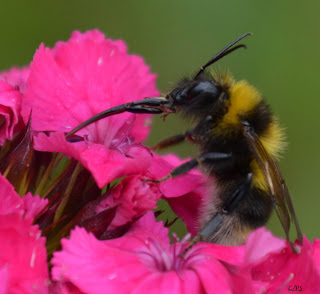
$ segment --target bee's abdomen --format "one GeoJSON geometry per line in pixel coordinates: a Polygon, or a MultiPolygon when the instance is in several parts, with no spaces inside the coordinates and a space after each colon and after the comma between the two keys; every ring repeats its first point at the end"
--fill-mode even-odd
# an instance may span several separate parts
{"type": "MultiPolygon", "coordinates": [[[[250,232],[255,229],[265,225],[269,219],[272,209],[272,203],[265,191],[252,187],[251,187],[244,197],[244,199],[240,202],[235,210],[229,214],[223,216],[223,220],[219,229],[213,235],[208,238],[208,241],[214,243],[234,246],[244,244],[250,232]]],[[[223,200],[230,196],[239,184],[237,181],[225,183],[220,181],[217,185],[218,197],[211,206],[204,210],[207,211],[206,218],[202,220],[202,228],[219,210],[220,212],[223,205],[223,200]],[[219,203],[215,202],[218,200],[219,203]]]]}
{"type": "Polygon", "coordinates": [[[250,190],[246,196],[245,200],[240,203],[238,208],[236,212],[241,222],[249,226],[250,228],[255,229],[264,225],[265,225],[269,218],[272,210],[272,202],[270,196],[264,190],[258,189],[252,186],[250,190]]]}

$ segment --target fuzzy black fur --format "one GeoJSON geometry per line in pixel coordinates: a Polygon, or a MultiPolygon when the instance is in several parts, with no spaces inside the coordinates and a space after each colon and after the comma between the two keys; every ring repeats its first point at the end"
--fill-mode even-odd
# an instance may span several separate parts
{"type": "MultiPolygon", "coordinates": [[[[214,162],[208,160],[201,163],[201,167],[205,172],[216,180],[219,201],[216,201],[214,211],[220,211],[227,200],[237,190],[249,173],[253,174],[257,171],[251,169],[251,163],[254,159],[248,142],[243,133],[243,128],[240,121],[247,121],[258,136],[264,134],[273,121],[273,117],[269,107],[263,100],[247,113],[239,115],[239,125],[233,125],[223,130],[219,129],[221,120],[228,112],[229,88],[218,84],[212,76],[202,75],[197,80],[185,78],[178,83],[176,87],[166,96],[173,101],[178,113],[185,119],[194,121],[195,127],[191,132],[193,137],[195,138],[194,142],[199,148],[199,158],[204,155],[212,152],[231,153],[232,157],[225,160],[214,162]]],[[[229,215],[234,217],[245,229],[249,228],[253,229],[264,225],[267,221],[270,215],[272,208],[272,202],[267,192],[256,187],[253,182],[245,193],[245,197],[229,215]]],[[[210,214],[210,209],[205,210],[210,214]]],[[[229,238],[232,238],[232,234],[229,234],[229,238]]],[[[213,239],[218,240],[216,235],[213,239]]],[[[227,229],[232,231],[232,227],[227,229]]],[[[233,242],[226,241],[227,244],[233,242]]]]}

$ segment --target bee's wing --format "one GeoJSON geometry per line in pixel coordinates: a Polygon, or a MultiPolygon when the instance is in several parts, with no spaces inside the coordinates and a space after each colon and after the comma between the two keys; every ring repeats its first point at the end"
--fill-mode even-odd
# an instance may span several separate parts
{"type": "Polygon", "coordinates": [[[276,212],[284,229],[287,239],[290,243],[289,235],[290,223],[290,219],[294,223],[297,233],[297,237],[301,244],[303,238],[298,221],[293,205],[288,189],[279,168],[277,161],[273,157],[268,154],[263,145],[254,131],[248,124],[244,124],[244,134],[248,142],[252,152],[264,177],[266,183],[276,212]]]}

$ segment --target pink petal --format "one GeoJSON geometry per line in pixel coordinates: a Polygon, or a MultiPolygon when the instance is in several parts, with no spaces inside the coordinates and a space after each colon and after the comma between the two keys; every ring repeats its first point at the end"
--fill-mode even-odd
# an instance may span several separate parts
{"type": "Polygon", "coordinates": [[[1,287],[5,287],[11,291],[6,293],[48,293],[47,285],[49,277],[47,265],[47,258],[45,244],[45,239],[41,237],[41,233],[37,226],[32,226],[33,214],[44,200],[35,199],[35,205],[31,205],[30,200],[31,194],[27,194],[26,198],[21,198],[14,190],[13,186],[0,174],[0,286],[0,294],[2,290],[1,287]]]}
{"type": "Polygon", "coordinates": [[[105,195],[105,199],[101,201],[96,211],[99,212],[109,207],[117,207],[116,214],[111,224],[107,229],[111,230],[123,225],[144,214],[148,210],[155,209],[157,200],[161,199],[161,194],[156,185],[150,182],[144,182],[142,176],[129,176],[124,178],[118,186],[112,189],[105,195]]]}
{"type": "MultiPolygon", "coordinates": [[[[224,267],[224,266],[217,261],[213,259],[212,261],[197,267],[196,271],[201,280],[204,289],[204,293],[232,293],[230,287],[231,283],[231,279],[228,272],[224,267]]],[[[238,289],[241,290],[241,288],[238,289]]]]}
{"type": "MultiPolygon", "coordinates": [[[[173,210],[183,221],[186,225],[187,229],[193,236],[197,234],[199,230],[199,218],[204,207],[206,207],[210,201],[215,197],[214,186],[214,182],[195,168],[189,172],[176,178],[167,180],[159,184],[159,189],[167,200],[173,210]]],[[[160,156],[154,153],[153,156],[152,166],[148,170],[147,176],[153,179],[160,179],[166,176],[176,167],[191,159],[180,160],[177,156],[171,154],[163,156],[160,156]]]]}
{"type": "Polygon", "coordinates": [[[22,93],[25,93],[26,88],[26,84],[29,74],[29,67],[17,68],[14,67],[6,71],[0,73],[0,80],[4,81],[11,85],[17,90],[18,90],[22,93]]]}
{"type": "Polygon", "coordinates": [[[200,228],[199,225],[199,221],[203,207],[205,207],[205,199],[204,194],[205,196],[207,191],[206,187],[199,187],[188,193],[179,197],[174,197],[166,199],[170,205],[175,214],[179,216],[182,220],[186,226],[188,232],[193,236],[194,236],[198,233],[200,228]]]}
{"type": "Polygon", "coordinates": [[[9,274],[8,265],[4,265],[6,266],[0,267],[0,294],[7,294],[9,289],[9,274]]]}
{"type": "Polygon", "coordinates": [[[23,201],[19,195],[15,192],[14,187],[10,184],[8,180],[3,177],[1,173],[0,176],[0,215],[5,215],[13,213],[18,213],[19,215],[23,215],[24,213],[24,205],[23,201]]]}
{"type": "Polygon", "coordinates": [[[282,250],[286,245],[286,241],[277,237],[273,236],[271,232],[262,227],[256,230],[249,235],[245,247],[246,247],[246,251],[244,259],[244,263],[249,264],[258,261],[270,253],[282,250]]]}
{"type": "Polygon", "coordinates": [[[49,201],[48,199],[43,199],[38,195],[34,196],[29,192],[22,198],[24,202],[25,212],[25,218],[31,217],[29,218],[33,219],[38,216],[38,214],[42,212],[45,208],[47,205],[49,201]]]}
{"type": "MultiPolygon", "coordinates": [[[[30,68],[30,73],[23,110],[24,117],[26,120],[32,107],[32,128],[37,131],[62,131],[67,132],[88,118],[101,111],[130,101],[134,101],[149,96],[154,96],[158,94],[154,85],[155,77],[149,73],[149,69],[144,63],[141,57],[127,54],[125,44],[121,41],[113,41],[109,39],[104,39],[104,35],[95,30],[84,34],[77,32],[73,33],[71,39],[67,42],[59,42],[53,50],[46,48],[42,45],[36,53],[30,68]]],[[[102,138],[106,130],[113,130],[116,119],[110,118],[89,127],[79,132],[79,134],[89,134],[89,140],[93,137],[96,141],[102,138]]],[[[137,142],[144,140],[149,131],[149,126],[144,126],[144,122],[150,115],[139,115],[131,134],[135,137],[137,142]]],[[[123,115],[118,118],[125,121],[128,115],[123,115]]]]}
{"type": "Polygon", "coordinates": [[[235,266],[239,266],[243,265],[243,261],[245,254],[245,246],[226,246],[217,244],[213,244],[209,246],[205,243],[198,243],[203,245],[199,251],[203,254],[206,255],[210,256],[226,263],[231,264],[235,266]]]}
{"type": "Polygon", "coordinates": [[[242,263],[244,254],[244,246],[226,246],[215,244],[198,243],[195,248],[198,256],[205,256],[208,261],[200,263],[194,268],[201,280],[205,293],[254,293],[250,278],[248,274],[239,273],[239,267],[242,263]]]}
{"type": "MultiPolygon", "coordinates": [[[[185,247],[180,244],[170,245],[167,232],[161,223],[156,223],[153,212],[149,212],[134,224],[129,232],[121,238],[105,241],[99,241],[92,235],[79,228],[73,230],[69,239],[62,240],[62,251],[54,253],[52,275],[55,281],[72,283],[82,291],[86,293],[143,293],[203,293],[253,293],[250,285],[243,275],[235,278],[226,267],[214,256],[224,252],[221,245],[216,251],[214,244],[197,244],[186,253],[185,258],[181,259],[180,255],[185,247]],[[147,260],[160,262],[169,257],[172,269],[160,270],[155,262],[146,262],[147,260]],[[153,245],[160,246],[158,251],[151,250],[153,245]],[[175,245],[176,250],[171,251],[175,245]]],[[[243,248],[230,250],[235,254],[240,256],[234,256],[235,260],[243,258],[243,248]]],[[[230,260],[232,253],[230,252],[220,257],[230,260]]],[[[226,252],[231,248],[225,247],[226,252]]]]}
{"type": "Polygon", "coordinates": [[[111,150],[102,145],[88,142],[88,146],[85,142],[71,143],[67,142],[63,133],[52,133],[48,136],[41,133],[36,137],[34,139],[35,145],[35,149],[41,149],[42,151],[55,152],[60,152],[73,157],[81,162],[83,166],[87,168],[92,174],[97,184],[101,188],[115,179],[126,175],[135,174],[144,171],[151,163],[151,157],[150,153],[146,148],[138,146],[131,146],[128,151],[126,157],[117,151],[111,150]]]}
{"type": "Polygon", "coordinates": [[[21,93],[12,86],[7,83],[0,80],[0,145],[4,144],[6,140],[11,140],[15,132],[19,131],[22,127],[22,121],[20,118],[21,101],[22,97],[21,93]]]}
{"type": "Polygon", "coordinates": [[[145,246],[145,240],[149,238],[153,239],[160,243],[163,247],[167,247],[170,242],[170,239],[168,235],[169,231],[167,227],[164,227],[162,221],[156,222],[154,214],[151,210],[142,217],[135,222],[131,227],[128,233],[127,233],[121,238],[113,239],[106,241],[109,246],[113,246],[119,248],[130,250],[136,250],[141,249],[141,247],[145,246]]]}
{"type": "Polygon", "coordinates": [[[48,202],[48,199],[41,199],[38,195],[33,197],[31,193],[27,193],[25,196],[21,197],[15,192],[14,188],[7,179],[5,179],[0,173],[0,215],[5,215],[13,213],[17,213],[25,218],[29,218],[32,220],[44,209],[48,202]]]}
{"type": "Polygon", "coordinates": [[[82,291],[86,293],[129,293],[134,287],[133,281],[143,278],[148,271],[139,261],[138,257],[133,254],[126,251],[106,246],[103,242],[97,240],[92,234],[88,234],[84,229],[76,228],[71,233],[69,240],[65,239],[62,240],[63,251],[59,252],[55,252],[52,261],[53,266],[52,273],[53,280],[60,281],[67,281],[71,282],[75,285],[82,291]]]}
{"type": "MultiPolygon", "coordinates": [[[[41,45],[34,57],[30,70],[25,97],[23,101],[22,114],[26,122],[32,108],[32,130],[36,136],[36,132],[67,132],[77,125],[101,111],[130,101],[140,100],[147,96],[154,96],[158,94],[155,85],[155,75],[149,73],[149,69],[144,63],[141,57],[127,54],[126,47],[122,41],[113,41],[109,39],[105,39],[103,34],[95,30],[82,34],[76,31],[68,42],[60,42],[51,50],[41,45]]],[[[47,138],[41,133],[35,140],[35,149],[42,151],[62,152],[79,160],[93,175],[100,188],[117,177],[138,173],[150,165],[151,156],[146,148],[140,147],[139,143],[146,138],[149,132],[150,126],[145,124],[150,120],[150,115],[135,115],[128,112],[99,121],[76,134],[84,137],[85,142],[69,144],[62,138],[62,134],[52,134],[47,138]]]]}
{"type": "Polygon", "coordinates": [[[133,294],[143,293],[160,294],[165,294],[169,293],[176,294],[184,294],[191,293],[189,294],[199,293],[203,293],[203,288],[196,273],[192,271],[188,271],[183,274],[183,278],[180,277],[176,272],[172,271],[173,272],[159,273],[155,273],[151,274],[142,280],[137,283],[132,291],[133,294]]]}
{"type": "Polygon", "coordinates": [[[170,240],[168,236],[169,230],[168,228],[163,226],[163,222],[161,221],[156,221],[155,217],[153,212],[149,211],[143,217],[136,221],[132,227],[127,235],[127,236],[140,234],[149,235],[152,237],[157,239],[165,244],[170,242],[170,240]]]}
{"type": "Polygon", "coordinates": [[[0,269],[8,265],[8,272],[9,276],[8,281],[8,289],[13,293],[48,293],[47,286],[49,277],[47,263],[47,258],[44,238],[39,236],[41,233],[37,226],[32,226],[30,220],[23,220],[20,214],[12,214],[4,216],[0,214],[0,269]]]}
{"type": "MultiPolygon", "coordinates": [[[[281,248],[277,247],[278,240],[273,243],[269,236],[267,237],[271,242],[271,247],[274,251],[269,250],[267,247],[268,244],[260,243],[265,245],[267,255],[263,255],[254,253],[253,256],[258,256],[256,261],[252,258],[247,259],[254,263],[247,267],[250,271],[254,281],[259,282],[264,285],[267,293],[286,293],[289,287],[293,287],[294,285],[301,286],[304,293],[316,293],[320,291],[320,276],[312,257],[312,249],[311,244],[305,237],[304,239],[300,254],[293,254],[287,243],[281,248]]],[[[266,242],[266,238],[260,238],[266,242]]]]}
{"type": "Polygon", "coordinates": [[[315,239],[312,246],[312,255],[319,274],[320,274],[320,241],[319,239],[315,239]]]}

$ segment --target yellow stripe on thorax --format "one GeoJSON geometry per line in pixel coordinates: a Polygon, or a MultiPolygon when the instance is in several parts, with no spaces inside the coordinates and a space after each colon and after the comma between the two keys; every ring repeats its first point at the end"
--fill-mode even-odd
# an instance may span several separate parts
{"type": "Polygon", "coordinates": [[[229,91],[228,111],[224,116],[222,122],[222,127],[226,127],[232,125],[237,125],[239,122],[239,118],[243,115],[251,111],[261,102],[262,98],[259,92],[252,86],[245,81],[238,81],[240,82],[235,82],[231,84],[229,91]]]}

